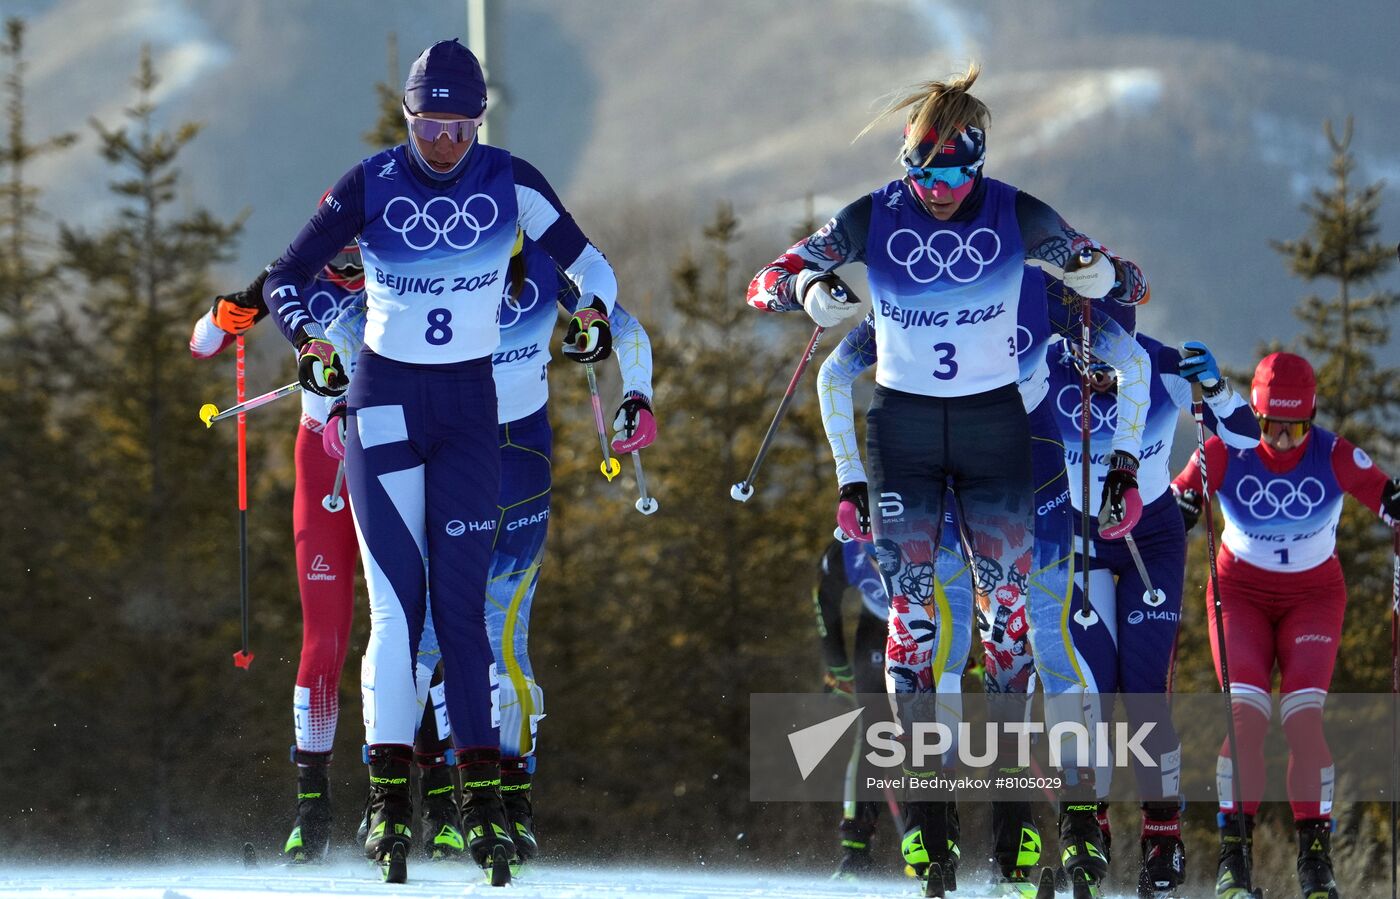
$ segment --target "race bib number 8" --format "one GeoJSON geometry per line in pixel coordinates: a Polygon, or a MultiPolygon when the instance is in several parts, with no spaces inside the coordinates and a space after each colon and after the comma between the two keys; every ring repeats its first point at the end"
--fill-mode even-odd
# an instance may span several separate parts
{"type": "Polygon", "coordinates": [[[427,321],[429,325],[424,336],[427,343],[434,346],[442,346],[452,341],[453,333],[449,325],[452,319],[451,311],[444,308],[434,308],[427,313],[427,321]]]}

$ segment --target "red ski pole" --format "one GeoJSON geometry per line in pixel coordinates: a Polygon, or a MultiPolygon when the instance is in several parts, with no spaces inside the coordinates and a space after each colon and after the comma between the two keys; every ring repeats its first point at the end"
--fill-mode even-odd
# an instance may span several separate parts
{"type": "MultiPolygon", "coordinates": [[[[239,412],[237,419],[238,430],[237,435],[240,564],[240,601],[242,642],[241,649],[232,655],[235,666],[247,670],[253,661],[253,655],[249,650],[249,597],[248,564],[249,552],[247,526],[247,485],[246,412],[239,412]]],[[[242,403],[245,398],[245,340],[240,334],[236,339],[236,382],[237,402],[242,403]]]]}

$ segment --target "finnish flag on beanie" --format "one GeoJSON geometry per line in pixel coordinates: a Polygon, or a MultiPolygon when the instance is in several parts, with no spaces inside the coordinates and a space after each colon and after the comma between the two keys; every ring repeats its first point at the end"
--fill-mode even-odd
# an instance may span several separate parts
{"type": "Polygon", "coordinates": [[[410,113],[419,114],[434,112],[461,115],[474,119],[484,112],[487,100],[485,79],[480,63],[471,51],[455,39],[435,42],[415,60],[410,69],[404,89],[404,103],[410,113]]]}

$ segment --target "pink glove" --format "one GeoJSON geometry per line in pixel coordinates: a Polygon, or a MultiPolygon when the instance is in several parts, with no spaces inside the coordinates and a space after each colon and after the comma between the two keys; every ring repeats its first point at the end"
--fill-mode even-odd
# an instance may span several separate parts
{"type": "Polygon", "coordinates": [[[1139,462],[1131,454],[1117,449],[1110,455],[1108,472],[1105,478],[1102,502],[1098,517],[1100,536],[1105,539],[1119,539],[1130,533],[1140,519],[1143,508],[1136,477],[1139,462]]]}
{"type": "Polygon", "coordinates": [[[322,433],[322,441],[323,449],[327,455],[336,460],[343,460],[345,456],[346,422],[347,404],[342,401],[332,405],[327,421],[322,433]]]}
{"type": "Polygon", "coordinates": [[[846,536],[855,541],[872,542],[867,483],[863,482],[855,482],[841,486],[837,517],[837,523],[846,536]]]}
{"type": "Polygon", "coordinates": [[[613,424],[616,433],[611,444],[613,452],[622,455],[637,451],[651,445],[657,437],[657,426],[649,403],[646,397],[636,391],[630,391],[625,396],[617,411],[613,424]]]}

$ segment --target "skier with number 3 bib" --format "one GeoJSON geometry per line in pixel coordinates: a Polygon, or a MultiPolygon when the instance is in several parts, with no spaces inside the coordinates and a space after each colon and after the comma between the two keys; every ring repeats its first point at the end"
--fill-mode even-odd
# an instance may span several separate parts
{"type": "Polygon", "coordinates": [[[500,738],[491,700],[496,673],[485,624],[487,571],[498,515],[501,469],[492,356],[498,346],[502,286],[518,228],[567,272],[582,296],[565,337],[565,355],[578,362],[593,363],[611,354],[609,320],[618,287],[612,268],[577,226],[543,176],[526,162],[476,139],[487,101],[484,74],[475,56],[455,40],[435,42],[414,61],[402,97],[407,141],[358,163],[338,181],[320,208],[270,270],[263,297],[299,356],[299,378],[305,390],[332,397],[346,391],[346,364],[306,308],[306,285],[340,248],[357,238],[364,262],[367,311],[365,338],[346,412],[346,474],[370,598],[372,629],[361,671],[371,787],[370,831],[365,850],[391,882],[405,881],[411,816],[408,776],[418,715],[414,663],[429,602],[442,654],[447,711],[462,779],[468,848],[477,862],[491,867],[494,882],[505,879],[515,850],[502,803],[500,738]]]}
{"type": "MultiPolygon", "coordinates": [[[[838,267],[857,262],[866,264],[878,347],[875,396],[867,417],[872,521],[876,553],[893,604],[931,602],[931,579],[913,576],[942,521],[945,489],[950,485],[974,558],[979,593],[1010,598],[1026,595],[1033,562],[1033,486],[1029,422],[1018,388],[1017,313],[1025,261],[1033,258],[1065,270],[1065,283],[1081,296],[1133,305],[1147,300],[1147,283],[1139,269],[1068,225],[1052,208],[1028,194],[983,174],[989,111],[969,91],[979,72],[974,65],[965,76],[918,86],[886,111],[908,110],[899,159],[905,175],[846,206],[831,221],[760,271],[749,286],[748,303],[769,312],[804,308],[817,325],[828,328],[857,321],[868,308],[839,286],[838,267]]],[[[948,834],[948,800],[910,797],[904,806],[904,854],[933,896],[955,887],[957,850],[948,834]]],[[[1067,858],[1082,884],[1094,884],[1106,873],[1095,804],[1076,783],[1062,806],[1062,838],[1067,858]]],[[[1112,526],[1125,532],[1134,525],[1136,444],[1131,428],[1116,447],[1112,526]]],[[[1083,687],[1077,673],[1040,672],[1057,692],[1083,687]]],[[[1058,627],[1037,626],[1032,608],[1031,641],[1062,638],[1058,627]]],[[[900,700],[902,721],[908,722],[913,695],[900,700]]]]}

